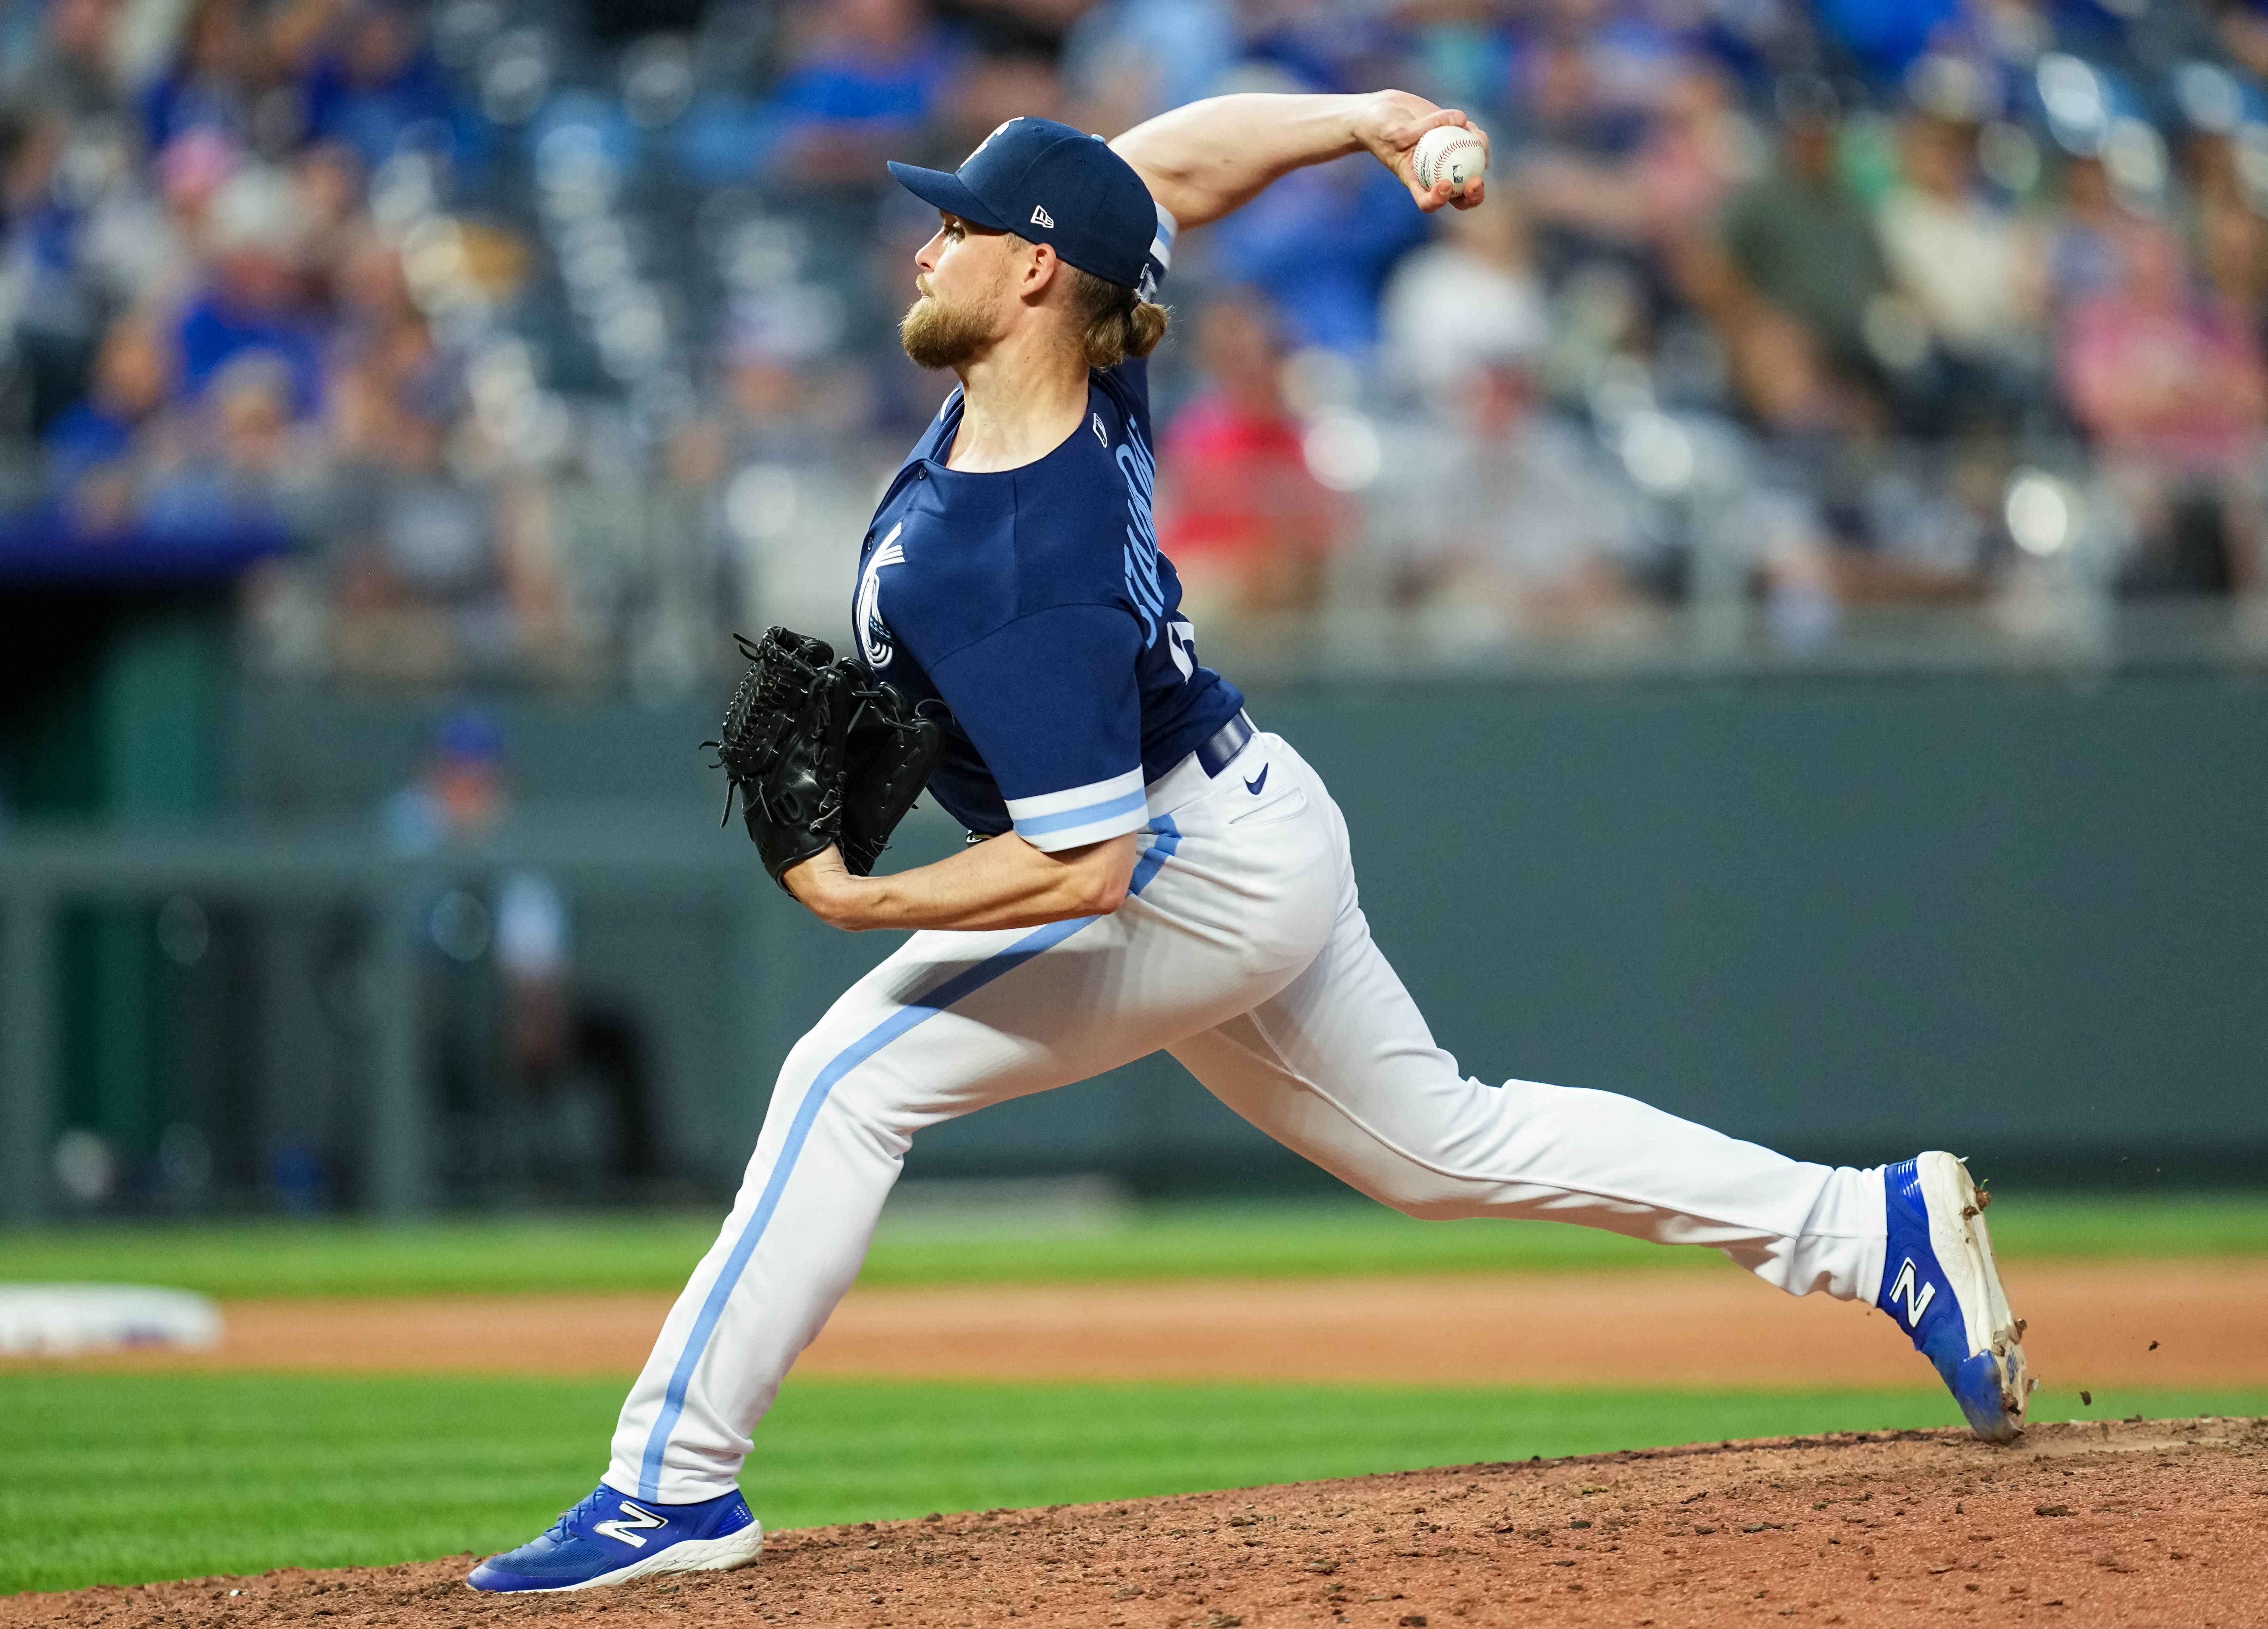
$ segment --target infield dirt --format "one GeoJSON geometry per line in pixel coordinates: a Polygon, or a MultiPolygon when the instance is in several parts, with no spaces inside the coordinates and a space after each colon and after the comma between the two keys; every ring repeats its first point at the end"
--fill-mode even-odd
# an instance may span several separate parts
{"type": "Polygon", "coordinates": [[[776,1535],[749,1571],[534,1597],[478,1596],[460,1582],[471,1556],[390,1567],[211,1579],[0,1599],[0,1629],[266,1625],[325,1620],[335,1628],[486,1629],[570,1621],[598,1629],[688,1625],[969,1626],[1008,1623],[1188,1629],[1341,1623],[1436,1629],[1462,1625],[1667,1625],[1742,1622],[1906,1625],[1959,1618],[2070,1625],[2251,1625],[2268,1621],[2268,1420],[2209,1419],[2035,1426],[2016,1447],[1998,1449],[1950,1431],[1729,1443],[1073,1507],[809,1529],[776,1535]]]}
{"type": "MultiPolygon", "coordinates": [[[[1933,1386],[1933,1376],[1897,1328],[1859,1304],[1790,1297],[1727,1266],[1723,1271],[1071,1285],[855,1288],[797,1365],[798,1375],[983,1380],[1225,1380],[1498,1385],[1933,1386]]],[[[81,1367],[635,1375],[671,1304],[666,1293],[251,1301],[228,1304],[223,1343],[211,1353],[138,1351],[72,1359],[81,1367]]],[[[2011,1290],[2032,1329],[2026,1345],[2034,1374],[2059,1387],[2202,1387],[2268,1384],[2268,1261],[2216,1263],[2043,1263],[2010,1272],[2011,1290]]]]}

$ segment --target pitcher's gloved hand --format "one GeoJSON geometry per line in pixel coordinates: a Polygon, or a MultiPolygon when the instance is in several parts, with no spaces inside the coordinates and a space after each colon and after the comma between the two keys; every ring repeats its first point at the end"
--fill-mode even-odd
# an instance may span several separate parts
{"type": "Polygon", "coordinates": [[[865,876],[925,784],[944,746],[940,726],[907,709],[900,694],[849,659],[837,661],[823,642],[776,626],[756,641],[738,640],[751,663],[730,701],[717,748],[731,785],[741,796],[747,824],[769,873],[784,887],[786,870],[838,844],[850,872],[865,876]]]}
{"type": "Polygon", "coordinates": [[[893,830],[916,802],[941,753],[944,737],[939,724],[906,708],[900,692],[846,660],[837,667],[846,672],[856,704],[846,741],[841,848],[846,866],[854,875],[870,875],[893,830]]]}
{"type": "Polygon", "coordinates": [[[754,643],[735,636],[751,665],[732,695],[718,741],[703,743],[716,749],[729,782],[725,814],[729,820],[733,790],[740,795],[746,823],[768,873],[784,888],[785,871],[839,842],[842,829],[844,746],[854,706],[850,681],[824,642],[776,626],[754,643]]]}

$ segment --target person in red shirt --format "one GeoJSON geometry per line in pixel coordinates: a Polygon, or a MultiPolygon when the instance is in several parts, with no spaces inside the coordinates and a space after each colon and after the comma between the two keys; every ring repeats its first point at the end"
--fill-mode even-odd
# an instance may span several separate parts
{"type": "Polygon", "coordinates": [[[1273,313],[1261,295],[1241,291],[1211,303],[1197,323],[1197,355],[1211,386],[1177,415],[1163,439],[1168,483],[1161,498],[1160,542],[1182,573],[1184,601],[1198,617],[1306,611],[1320,601],[1327,562],[1344,525],[1341,500],[1311,475],[1304,457],[1302,427],[1284,400],[1282,352],[1273,313]]]}
{"type": "Polygon", "coordinates": [[[2261,577],[2257,465],[2268,430],[2268,371],[2250,328],[2195,288],[2181,245],[2169,232],[2144,229],[2128,238],[2124,282],[2073,306],[2060,336],[2059,372],[2067,405],[2088,433],[2141,534],[2136,556],[2124,564],[2124,585],[2129,592],[2226,591],[2251,589],[2261,577]]]}

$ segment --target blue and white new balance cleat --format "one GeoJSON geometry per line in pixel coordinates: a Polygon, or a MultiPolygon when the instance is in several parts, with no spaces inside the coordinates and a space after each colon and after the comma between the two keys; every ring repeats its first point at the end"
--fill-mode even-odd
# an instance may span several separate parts
{"type": "Polygon", "coordinates": [[[2002,1444],[2017,1437],[2030,1383],[2020,1343],[2026,1325],[2013,1314],[1998,1273],[1982,1212],[1990,1199],[1979,1193],[1962,1161],[1948,1153],[1933,1152],[1884,1168],[1888,1219],[1886,1263],[1876,1304],[1899,1322],[1918,1349],[1930,1358],[1978,1436],[2002,1444]]]}
{"type": "Polygon", "coordinates": [[[511,1592],[581,1588],[658,1574],[731,1570],[753,1564],[762,1551],[762,1531],[739,1489],[696,1504],[667,1504],[632,1499],[602,1484],[544,1533],[513,1551],[490,1558],[472,1571],[466,1581],[483,1591],[511,1592]]]}

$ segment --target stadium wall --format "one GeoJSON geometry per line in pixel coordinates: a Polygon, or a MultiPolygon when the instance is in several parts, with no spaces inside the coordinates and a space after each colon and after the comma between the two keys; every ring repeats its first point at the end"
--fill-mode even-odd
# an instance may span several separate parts
{"type": "MultiPolygon", "coordinates": [[[[2257,1181],[2268,1161],[2268,684],[2185,672],[2071,682],[1998,677],[1313,688],[1255,696],[1253,712],[1314,762],[1347,811],[1373,929],[1448,1046],[1471,1072],[1626,1091],[1736,1133],[1819,1157],[1874,1161],[1935,1143],[2043,1176],[2257,1181]]],[[[659,1027],[671,1143],[719,1185],[734,1179],[773,1070],[801,1028],[894,941],[830,932],[767,888],[757,892],[756,979],[738,1017],[754,1049],[728,1063],[683,989],[696,950],[657,957],[652,924],[637,955],[615,955],[588,930],[586,967],[659,1027]]],[[[1216,1105],[1164,1058],[1079,1088],[995,1109],[926,1135],[909,1168],[931,1175],[1111,1169],[1147,1188],[1300,1182],[1302,1167],[1216,1105]]],[[[683,796],[687,843],[740,843],[715,828],[718,785],[696,751],[710,710],[526,701],[501,704],[522,799],[683,796]]],[[[272,814],[367,807],[408,775],[428,708],[254,689],[238,709],[235,764],[240,801],[272,814]]],[[[959,834],[933,814],[900,843],[909,859],[948,851],[959,834]]]]}

